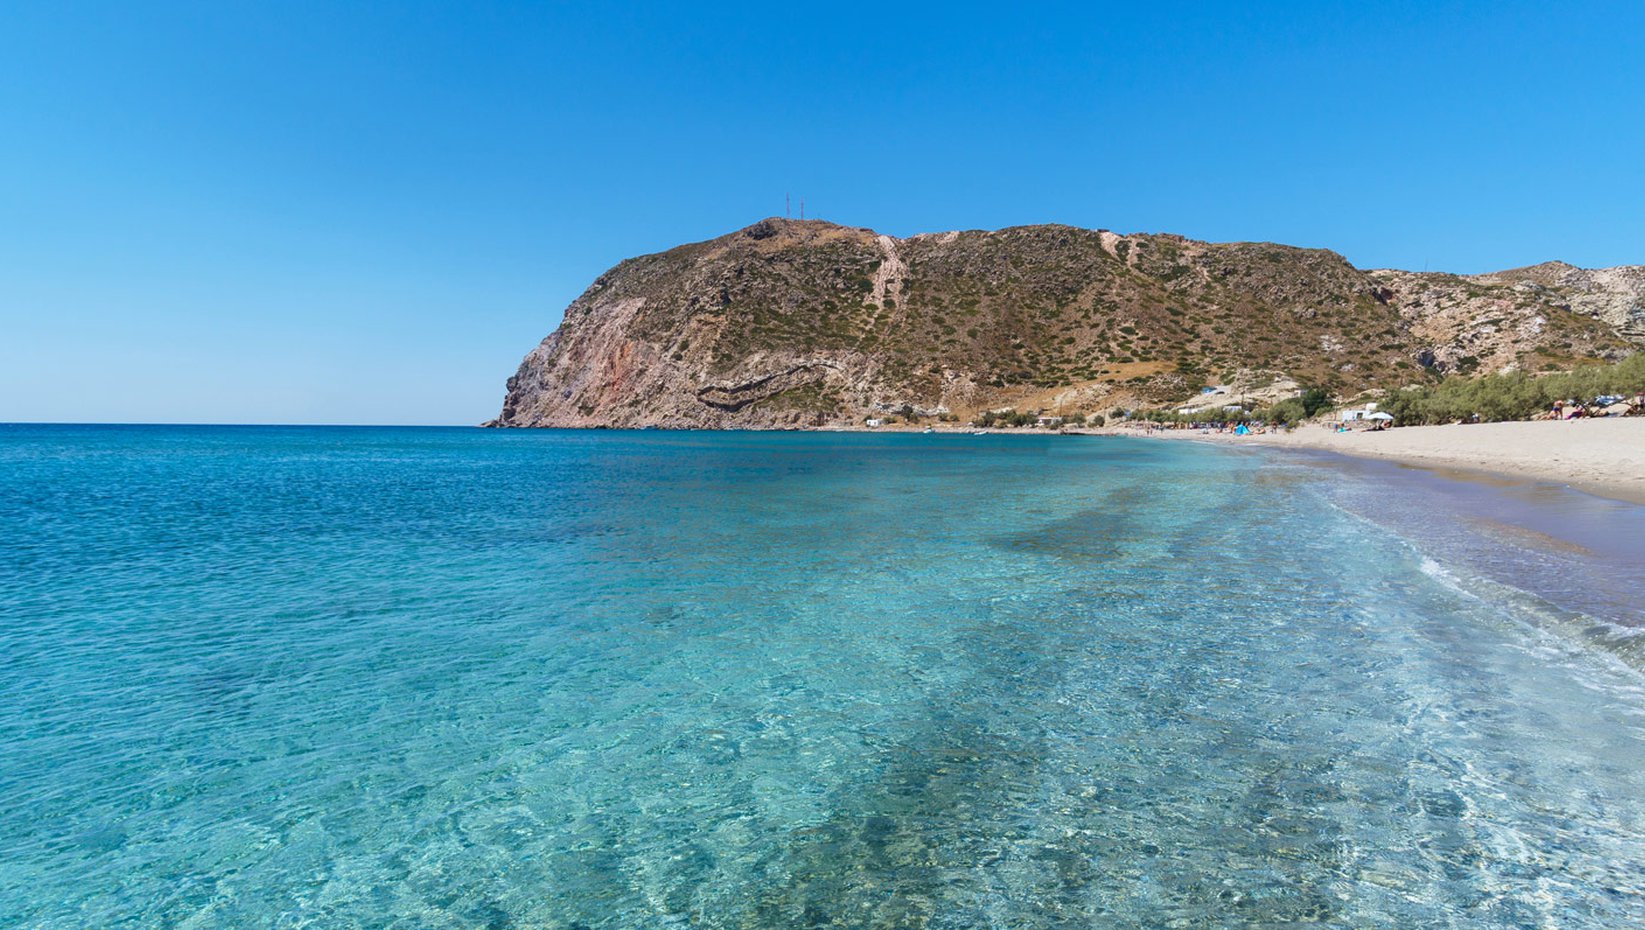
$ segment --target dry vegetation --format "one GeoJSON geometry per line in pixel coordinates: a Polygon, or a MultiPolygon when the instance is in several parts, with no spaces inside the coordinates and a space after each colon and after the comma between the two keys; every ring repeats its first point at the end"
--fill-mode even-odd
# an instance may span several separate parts
{"type": "Polygon", "coordinates": [[[1169,403],[1242,369],[1272,370],[1340,395],[1516,366],[1536,370],[1623,357],[1635,345],[1608,321],[1572,309],[1571,293],[1541,282],[1358,270],[1334,252],[1255,243],[1208,244],[1169,235],[1124,236],[1058,225],[928,235],[899,240],[829,223],[765,220],[737,233],[624,262],[600,278],[570,309],[553,350],[533,354],[514,381],[502,422],[523,425],[797,425],[856,421],[867,411],[904,403],[969,412],[1002,406],[1105,409],[1115,397],[1142,403],[1169,403]],[[788,384],[730,416],[690,400],[703,385],[757,382],[765,373],[798,364],[817,365],[814,386],[788,384]],[[604,324],[613,307],[639,307],[619,328],[604,324]]]}

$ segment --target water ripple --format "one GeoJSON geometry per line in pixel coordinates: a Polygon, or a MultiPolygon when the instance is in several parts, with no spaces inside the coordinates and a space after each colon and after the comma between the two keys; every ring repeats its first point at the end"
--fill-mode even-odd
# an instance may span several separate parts
{"type": "Polygon", "coordinates": [[[1645,694],[1637,674],[1576,630],[1604,624],[1478,574],[1353,513],[1354,488],[1256,458],[1160,443],[984,437],[514,433],[444,430],[5,427],[0,451],[0,825],[0,926],[557,928],[702,927],[1621,927],[1645,921],[1645,694]]]}

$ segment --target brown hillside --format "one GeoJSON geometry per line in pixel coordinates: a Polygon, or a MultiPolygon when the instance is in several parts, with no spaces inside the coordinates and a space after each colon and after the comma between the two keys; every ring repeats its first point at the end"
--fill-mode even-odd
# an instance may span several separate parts
{"type": "Polygon", "coordinates": [[[1244,369],[1271,371],[1343,393],[1450,372],[1557,367],[1628,354],[1645,336],[1645,275],[1633,268],[1586,271],[1556,264],[1474,277],[1358,269],[1333,252],[1262,243],[1203,243],[1171,235],[1129,235],[1052,225],[894,237],[818,221],[768,219],[726,236],[624,261],[603,275],[567,309],[562,326],[529,354],[512,380],[498,426],[763,427],[844,424],[904,406],[966,415],[984,408],[1033,403],[1096,411],[1122,399],[1170,400],[1244,369]]]}

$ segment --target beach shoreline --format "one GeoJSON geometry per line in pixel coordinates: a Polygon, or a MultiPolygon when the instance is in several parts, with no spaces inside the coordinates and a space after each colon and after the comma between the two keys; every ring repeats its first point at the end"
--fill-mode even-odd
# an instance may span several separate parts
{"type": "MultiPolygon", "coordinates": [[[[1279,430],[1239,435],[1229,431],[1161,428],[1150,430],[1134,423],[1057,431],[1064,434],[1210,442],[1226,446],[1327,452],[1361,458],[1378,459],[1439,472],[1465,473],[1562,484],[1593,495],[1645,505],[1645,418],[1597,418],[1568,421],[1518,421],[1464,425],[1412,426],[1381,430],[1356,429],[1338,434],[1331,425],[1307,424],[1288,432],[1279,430]]],[[[986,428],[938,424],[931,431],[939,434],[1050,435],[1054,433],[1026,429],[986,428]]],[[[914,433],[927,431],[925,426],[888,424],[882,428],[830,427],[824,431],[880,433],[914,433]]]]}
{"type": "Polygon", "coordinates": [[[1166,429],[1151,432],[1123,427],[1091,431],[1098,434],[1213,442],[1220,445],[1332,452],[1355,457],[1379,459],[1437,471],[1475,472],[1526,480],[1556,482],[1590,494],[1645,505],[1645,418],[1607,418],[1571,421],[1531,421],[1478,424],[1405,427],[1380,431],[1360,430],[1339,433],[1323,425],[1305,425],[1292,431],[1239,435],[1229,432],[1166,429]]]}

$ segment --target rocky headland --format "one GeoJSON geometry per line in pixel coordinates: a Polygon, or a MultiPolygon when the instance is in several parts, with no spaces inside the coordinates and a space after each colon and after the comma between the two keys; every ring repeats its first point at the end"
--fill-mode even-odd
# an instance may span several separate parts
{"type": "Polygon", "coordinates": [[[902,239],[825,222],[767,219],[726,236],[624,261],[602,275],[567,308],[560,326],[527,355],[508,385],[502,412],[489,426],[516,427],[788,428],[857,425],[866,418],[897,413],[960,418],[1003,407],[1082,413],[1188,397],[1209,382],[1291,383],[1321,386],[1340,396],[1454,374],[1554,370],[1625,356],[1645,345],[1645,265],[1588,270],[1556,262],[1482,275],[1359,269],[1334,252],[1263,243],[1206,243],[1166,234],[1126,234],[1054,225],[924,234],[902,239]]]}

